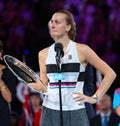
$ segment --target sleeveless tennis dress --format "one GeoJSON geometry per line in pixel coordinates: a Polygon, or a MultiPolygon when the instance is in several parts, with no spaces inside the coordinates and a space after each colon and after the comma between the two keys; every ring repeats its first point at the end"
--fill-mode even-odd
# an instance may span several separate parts
{"type": "Polygon", "coordinates": [[[46,95],[44,100],[43,105],[44,106],[51,109],[56,110],[60,110],[59,99],[59,80],[61,80],[61,85],[62,103],[62,108],[64,111],[71,110],[77,110],[85,107],[83,103],[75,102],[75,100],[73,98],[75,94],[73,93],[75,92],[79,92],[83,93],[84,80],[85,68],[81,63],[79,60],[77,53],[76,47],[76,43],[70,40],[66,52],[64,52],[64,56],[61,59],[61,73],[58,73],[57,69],[56,60],[55,55],[56,57],[56,53],[54,50],[54,44],[51,45],[48,52],[48,56],[46,60],[46,66],[47,76],[49,80],[48,89],[48,95],[46,95]]]}

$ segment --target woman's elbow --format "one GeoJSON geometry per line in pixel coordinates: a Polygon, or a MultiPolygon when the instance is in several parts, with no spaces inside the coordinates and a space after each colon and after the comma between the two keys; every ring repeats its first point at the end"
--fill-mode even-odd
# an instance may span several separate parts
{"type": "Polygon", "coordinates": [[[117,75],[113,70],[112,75],[113,80],[116,80],[114,79],[118,76],[117,75]]]}

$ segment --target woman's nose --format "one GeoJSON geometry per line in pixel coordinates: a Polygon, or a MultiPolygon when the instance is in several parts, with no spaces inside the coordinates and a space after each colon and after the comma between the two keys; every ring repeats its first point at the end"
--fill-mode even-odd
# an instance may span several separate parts
{"type": "Polygon", "coordinates": [[[54,29],[55,28],[55,24],[53,22],[50,26],[50,29],[54,29]]]}

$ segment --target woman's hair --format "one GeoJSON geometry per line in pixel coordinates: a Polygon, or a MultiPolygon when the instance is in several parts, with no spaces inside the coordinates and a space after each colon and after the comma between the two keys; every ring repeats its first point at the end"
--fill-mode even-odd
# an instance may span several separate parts
{"type": "Polygon", "coordinates": [[[76,32],[76,26],[73,16],[69,11],[65,10],[60,10],[54,13],[61,13],[66,15],[66,21],[68,25],[71,25],[71,27],[70,31],[68,31],[69,40],[70,39],[74,41],[75,40],[76,32]]]}

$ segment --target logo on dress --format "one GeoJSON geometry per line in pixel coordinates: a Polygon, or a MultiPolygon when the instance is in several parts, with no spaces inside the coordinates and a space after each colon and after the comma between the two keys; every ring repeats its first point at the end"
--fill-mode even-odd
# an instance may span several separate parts
{"type": "Polygon", "coordinates": [[[72,55],[68,55],[68,60],[71,60],[72,59],[72,55]]]}
{"type": "Polygon", "coordinates": [[[55,73],[54,76],[54,80],[60,81],[58,80],[64,80],[64,73],[55,73]]]}

